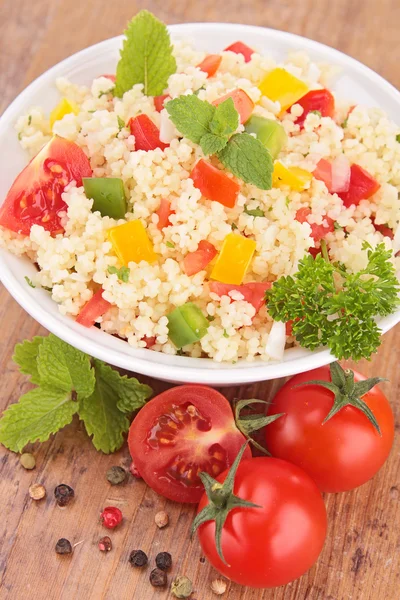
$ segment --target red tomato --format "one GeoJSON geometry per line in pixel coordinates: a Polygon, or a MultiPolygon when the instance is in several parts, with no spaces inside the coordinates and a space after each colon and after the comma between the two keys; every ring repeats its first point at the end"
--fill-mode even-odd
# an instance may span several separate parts
{"type": "Polygon", "coordinates": [[[239,114],[241,124],[245,123],[250,117],[254,109],[254,103],[245,91],[241,89],[237,89],[226,94],[213,102],[213,106],[217,106],[228,98],[232,98],[235,108],[239,114]]]}
{"type": "Polygon", "coordinates": [[[285,323],[286,335],[288,336],[292,336],[293,334],[293,320],[291,320],[285,323]]]}
{"type": "Polygon", "coordinates": [[[61,196],[66,185],[75,179],[77,186],[82,186],[82,177],[92,177],[92,172],[89,161],[81,148],[74,143],[58,136],[54,136],[30,162],[17,177],[11,187],[3,204],[0,209],[0,225],[23,235],[29,235],[32,224],[38,224],[54,235],[64,231],[61,222],[60,213],[66,211],[67,207],[61,196]]]}
{"type": "Polygon", "coordinates": [[[318,180],[320,180],[324,182],[329,192],[331,191],[332,187],[332,164],[328,160],[321,158],[313,172],[313,176],[318,180]]]}
{"type": "MultiPolygon", "coordinates": [[[[327,225],[321,224],[319,225],[314,223],[310,224],[311,230],[311,237],[317,242],[324,238],[327,233],[334,231],[334,221],[329,217],[325,215],[324,219],[327,223],[327,225]]],[[[301,207],[296,213],[295,217],[297,221],[301,223],[308,222],[308,216],[311,215],[311,209],[307,207],[301,207]]]]}
{"type": "MultiPolygon", "coordinates": [[[[214,567],[225,576],[239,584],[259,588],[272,587],[284,585],[298,578],[310,568],[318,558],[325,540],[327,527],[326,509],[318,488],[308,475],[298,467],[285,461],[268,457],[243,460],[239,465],[234,484],[234,495],[258,505],[262,508],[238,508],[230,511],[222,530],[222,551],[227,564],[224,564],[218,555],[215,545],[215,522],[209,521],[200,526],[198,533],[203,552],[214,567]]],[[[208,498],[204,493],[199,506],[199,512],[208,504],[208,498]]],[[[218,481],[223,482],[226,476],[226,472],[217,477],[218,481]]]]}
{"type": "Polygon", "coordinates": [[[104,290],[101,287],[85,305],[84,305],[79,314],[76,318],[76,322],[77,322],[86,327],[91,327],[95,322],[97,318],[101,316],[111,308],[112,304],[103,298],[102,295],[104,290]]]}
{"type": "Polygon", "coordinates": [[[377,180],[372,177],[368,172],[357,164],[353,164],[351,167],[350,186],[348,192],[337,193],[342,199],[345,206],[348,207],[352,205],[358,205],[362,199],[368,199],[380,189],[380,185],[377,180]]]}
{"type": "Polygon", "coordinates": [[[157,227],[160,231],[171,224],[169,218],[173,214],[176,212],[172,210],[170,201],[162,197],[160,204],[160,206],[156,213],[158,216],[159,220],[157,224],[157,227]]]}
{"type": "Polygon", "coordinates": [[[195,187],[199,189],[203,196],[210,200],[217,201],[229,208],[233,208],[240,190],[240,185],[236,180],[229,177],[222,171],[218,169],[202,158],[196,163],[189,177],[193,180],[195,187]]]}
{"type": "Polygon", "coordinates": [[[166,99],[170,97],[168,94],[163,94],[165,95],[155,96],[154,98],[154,102],[155,108],[157,112],[161,112],[161,111],[164,107],[164,103],[166,99]]]}
{"type": "Polygon", "coordinates": [[[117,81],[116,80],[116,76],[113,74],[104,74],[101,76],[107,78],[113,82],[117,81]]]}
{"type": "MultiPolygon", "coordinates": [[[[156,492],[174,501],[197,503],[203,494],[204,489],[198,474],[203,470],[216,477],[233,463],[245,439],[236,427],[231,407],[227,399],[214,389],[205,386],[193,385],[183,385],[168,390],[155,397],[142,408],[132,423],[128,439],[131,456],[144,481],[156,492]]],[[[251,451],[247,448],[245,457],[251,458],[251,451]]]]}
{"type": "Polygon", "coordinates": [[[295,103],[298,104],[304,109],[303,114],[295,120],[295,124],[303,126],[305,120],[308,114],[313,111],[319,111],[323,117],[333,117],[335,108],[334,98],[330,91],[326,89],[309,90],[309,92],[295,103]]]}
{"type": "Polygon", "coordinates": [[[237,41],[224,49],[226,51],[230,51],[237,54],[242,54],[244,57],[246,63],[250,61],[251,60],[251,56],[254,54],[254,50],[253,50],[248,46],[242,42],[241,41],[237,41]]]}
{"type": "Polygon", "coordinates": [[[189,253],[184,257],[183,264],[186,275],[191,276],[205,269],[205,268],[213,259],[218,253],[214,246],[210,242],[203,240],[199,242],[197,250],[193,252],[189,253]]]}
{"type": "Polygon", "coordinates": [[[146,343],[146,348],[149,349],[156,344],[156,337],[154,336],[151,337],[145,336],[141,339],[146,343]]]}
{"type": "Polygon", "coordinates": [[[236,291],[240,293],[244,296],[244,300],[253,305],[257,313],[265,301],[265,294],[268,289],[270,289],[272,284],[269,282],[253,282],[240,285],[226,284],[215,281],[211,281],[209,284],[211,292],[217,294],[218,296],[229,295],[229,292],[236,291]]]}
{"type": "MultiPolygon", "coordinates": [[[[320,380],[331,381],[329,365],[318,369],[294,376],[279,390],[269,408],[268,414],[285,413],[285,415],[266,427],[266,439],[268,448],[274,456],[290,461],[302,468],[311,476],[321,490],[327,492],[339,492],[356,488],[374,476],[388,457],[394,437],[394,422],[393,415],[389,402],[379,388],[375,387],[362,398],[376,417],[381,430],[381,437],[365,415],[358,409],[352,406],[346,406],[323,425],[324,420],[333,406],[333,392],[316,385],[295,386],[311,380],[320,380]]],[[[355,372],[355,381],[360,381],[366,378],[355,372]]]]}
{"type": "Polygon", "coordinates": [[[394,234],[393,230],[386,225],[384,224],[376,224],[374,219],[372,217],[371,221],[372,220],[375,230],[379,232],[383,235],[392,239],[394,238],[394,234]]]}
{"type": "Polygon", "coordinates": [[[216,72],[221,64],[222,58],[220,55],[215,54],[211,54],[206,56],[204,60],[196,66],[203,72],[207,73],[208,77],[212,77],[216,72]]]}
{"type": "Polygon", "coordinates": [[[135,137],[135,150],[142,150],[146,151],[155,150],[157,147],[163,150],[170,145],[161,142],[159,137],[160,133],[158,129],[148,116],[144,114],[141,114],[136,117],[130,119],[129,123],[130,131],[135,137]]]}

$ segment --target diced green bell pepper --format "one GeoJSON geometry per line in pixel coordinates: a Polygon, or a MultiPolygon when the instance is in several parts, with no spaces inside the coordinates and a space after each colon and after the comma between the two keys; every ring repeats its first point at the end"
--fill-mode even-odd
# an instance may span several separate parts
{"type": "Polygon", "coordinates": [[[167,315],[168,319],[168,323],[169,337],[172,342],[177,348],[181,348],[189,344],[199,341],[205,335],[210,324],[197,305],[191,302],[189,302],[177,308],[167,315]]]}
{"type": "Polygon", "coordinates": [[[83,182],[85,193],[87,197],[93,199],[93,203],[92,212],[99,211],[102,216],[108,216],[117,219],[124,218],[127,211],[127,204],[122,180],[119,178],[83,178],[83,182]]]}
{"type": "Polygon", "coordinates": [[[283,127],[279,122],[256,115],[254,115],[245,123],[245,130],[249,133],[255,133],[257,137],[270,153],[273,159],[275,159],[283,148],[287,141],[287,135],[283,127]]]}

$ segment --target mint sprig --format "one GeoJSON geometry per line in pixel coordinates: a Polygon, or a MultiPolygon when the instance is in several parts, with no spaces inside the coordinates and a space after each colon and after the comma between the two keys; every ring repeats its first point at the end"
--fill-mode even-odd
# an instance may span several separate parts
{"type": "Polygon", "coordinates": [[[200,100],[196,95],[180,96],[168,102],[166,108],[172,121],[180,133],[195,143],[200,145],[205,155],[216,154],[218,158],[229,171],[247,183],[251,183],[264,190],[272,189],[273,160],[269,152],[259,140],[246,133],[235,133],[239,123],[239,115],[234,105],[232,98],[227,99],[216,107],[208,102],[200,100]]]}
{"type": "Polygon", "coordinates": [[[114,96],[121,97],[136,84],[140,83],[144,84],[144,94],[151,96],[161,95],[167,86],[169,77],[176,72],[176,61],[173,55],[170,37],[166,25],[156,18],[153,14],[146,10],[142,10],[130,21],[125,32],[125,38],[116,71],[116,79],[114,91],[114,96]]]}
{"type": "Polygon", "coordinates": [[[45,441],[53,434],[71,422],[74,414],[78,413],[85,425],[88,434],[93,436],[93,443],[97,449],[107,453],[117,450],[122,444],[130,423],[128,416],[142,407],[152,392],[151,387],[139,383],[137,379],[121,375],[101,361],[93,359],[51,334],[47,337],[36,337],[31,341],[27,340],[16,346],[13,358],[22,373],[30,376],[32,382],[38,386],[22,396],[18,403],[11,405],[4,413],[0,421],[0,443],[16,452],[20,452],[30,442],[45,441]]]}

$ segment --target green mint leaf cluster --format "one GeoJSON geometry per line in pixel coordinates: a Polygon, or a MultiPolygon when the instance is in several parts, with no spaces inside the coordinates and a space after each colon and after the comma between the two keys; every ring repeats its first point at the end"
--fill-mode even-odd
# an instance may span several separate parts
{"type": "Polygon", "coordinates": [[[168,102],[166,108],[172,121],[180,133],[195,143],[200,145],[205,155],[216,154],[221,163],[232,173],[247,183],[251,183],[261,189],[270,190],[272,185],[273,160],[269,152],[259,140],[246,133],[235,133],[239,123],[239,115],[235,108],[232,98],[227,99],[216,107],[208,102],[200,100],[196,95],[180,96],[168,102]]]}
{"type": "Polygon", "coordinates": [[[125,32],[123,47],[120,53],[121,57],[117,65],[116,80],[114,91],[114,96],[121,97],[136,84],[140,83],[144,85],[144,94],[151,96],[161,95],[167,86],[169,77],[176,72],[176,62],[172,52],[172,47],[169,34],[166,26],[147,10],[142,10],[130,21],[125,32]]]}
{"type": "Polygon", "coordinates": [[[319,254],[315,259],[310,255],[305,257],[299,264],[299,270],[295,275],[280,278],[266,294],[266,302],[270,315],[276,320],[285,322],[293,320],[293,333],[300,345],[312,350],[322,346],[328,346],[337,358],[369,359],[380,345],[380,331],[375,321],[375,317],[388,315],[396,310],[400,303],[398,295],[400,288],[391,259],[391,251],[386,250],[384,244],[379,244],[374,250],[366,243],[363,248],[368,254],[368,263],[366,268],[354,274],[347,272],[343,266],[328,262],[319,254]]]}
{"type": "Polygon", "coordinates": [[[23,374],[29,375],[32,383],[38,386],[22,396],[18,403],[11,405],[4,413],[0,421],[0,442],[8,448],[16,452],[21,452],[28,443],[46,441],[51,435],[71,422],[74,414],[78,414],[97,449],[107,453],[113,452],[121,446],[130,424],[128,416],[142,407],[152,392],[151,387],[139,383],[137,379],[121,375],[101,361],[92,359],[51,334],[47,337],[36,337],[31,341],[26,341],[16,346],[13,358],[23,374]]]}

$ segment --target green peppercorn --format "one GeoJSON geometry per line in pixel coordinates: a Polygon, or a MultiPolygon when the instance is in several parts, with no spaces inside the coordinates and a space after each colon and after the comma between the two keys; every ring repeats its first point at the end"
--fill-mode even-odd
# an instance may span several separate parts
{"type": "Polygon", "coordinates": [[[171,593],[177,598],[188,598],[191,594],[193,590],[193,586],[191,581],[185,576],[177,576],[173,582],[171,588],[171,593]]]}
{"type": "Polygon", "coordinates": [[[106,477],[110,484],[113,485],[118,485],[124,482],[126,478],[126,470],[119,466],[114,466],[107,470],[106,477]]]}
{"type": "Polygon", "coordinates": [[[34,469],[36,465],[36,463],[35,459],[33,455],[29,453],[23,453],[20,457],[20,462],[21,466],[25,469],[30,470],[34,469]]]}

